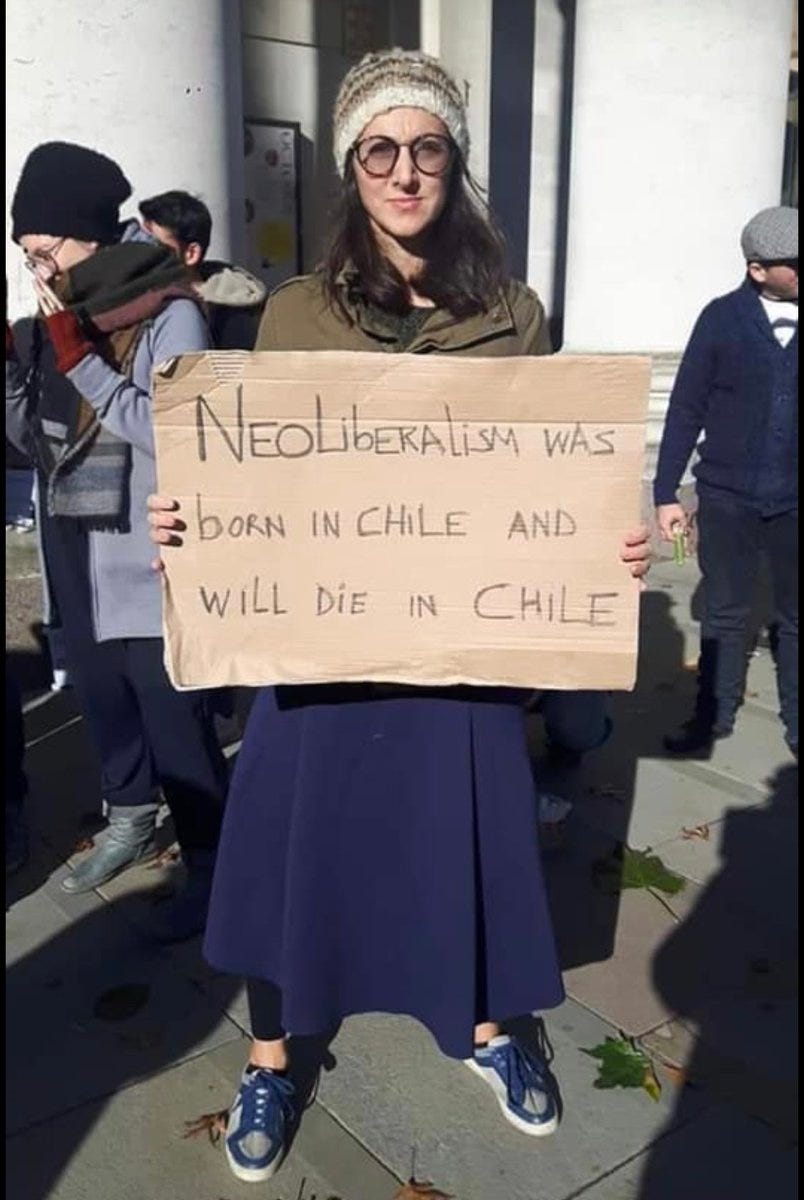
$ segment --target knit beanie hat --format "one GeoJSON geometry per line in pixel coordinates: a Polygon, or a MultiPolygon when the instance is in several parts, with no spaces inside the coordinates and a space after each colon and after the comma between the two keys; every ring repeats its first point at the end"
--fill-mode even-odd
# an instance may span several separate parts
{"type": "Polygon", "coordinates": [[[66,142],[51,142],[38,145],[29,155],[23,167],[11,207],[13,240],[17,242],[26,234],[43,234],[109,244],[115,242],[121,204],[131,195],[132,187],[115,162],[94,150],[66,142]]]}
{"type": "Polygon", "coordinates": [[[375,116],[398,107],[422,108],[442,120],[466,161],[469,151],[469,135],[465,105],[457,84],[436,59],[421,52],[394,48],[368,54],[348,72],[341,84],[335,103],[333,121],[333,147],[338,172],[343,176],[348,153],[362,131],[375,116]]]}
{"type": "Polygon", "coordinates": [[[798,210],[791,207],[778,206],[764,209],[757,213],[745,226],[741,235],[741,245],[746,261],[759,263],[798,258],[798,210]]]}

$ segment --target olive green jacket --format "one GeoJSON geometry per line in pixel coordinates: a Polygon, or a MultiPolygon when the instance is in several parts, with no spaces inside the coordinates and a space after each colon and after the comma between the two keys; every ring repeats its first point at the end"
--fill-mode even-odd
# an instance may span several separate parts
{"type": "MultiPolygon", "coordinates": [[[[358,303],[347,304],[355,322],[350,325],[328,301],[318,273],[294,278],[281,285],[270,297],[259,328],[255,350],[344,350],[397,352],[402,349],[391,321],[385,322],[380,312],[358,303]]],[[[447,352],[478,356],[509,356],[550,354],[551,348],[543,305],[536,294],[523,284],[513,281],[488,312],[465,318],[455,318],[443,310],[434,308],[414,337],[404,348],[409,353],[447,352]]],[[[347,280],[344,276],[344,297],[348,295],[347,280]]]]}

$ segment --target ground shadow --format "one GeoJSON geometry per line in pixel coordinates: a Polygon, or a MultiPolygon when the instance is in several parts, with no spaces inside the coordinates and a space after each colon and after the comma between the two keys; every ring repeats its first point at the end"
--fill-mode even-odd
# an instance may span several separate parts
{"type": "Polygon", "coordinates": [[[685,668],[683,634],[672,615],[673,601],[669,592],[659,589],[643,593],[641,605],[638,674],[634,691],[613,693],[608,704],[614,726],[607,744],[587,754],[579,768],[546,773],[543,766],[543,735],[538,718],[529,718],[529,740],[537,784],[571,800],[575,806],[567,822],[564,845],[558,852],[543,854],[546,882],[562,971],[611,958],[614,950],[620,903],[619,892],[595,886],[596,864],[608,859],[628,839],[640,758],[662,758],[662,735],[685,716],[694,695],[694,673],[685,668]]]}
{"type": "MultiPolygon", "coordinates": [[[[44,929],[68,921],[44,942],[12,962],[7,971],[7,1087],[14,1100],[7,1117],[7,1188],[15,1200],[46,1200],[109,1104],[124,1088],[162,1073],[240,1035],[237,1026],[224,1020],[224,1010],[232,1004],[241,981],[212,971],[202,960],[199,939],[173,951],[154,945],[140,929],[137,917],[153,903],[153,892],[140,890],[105,904],[97,896],[76,898],[88,911],[71,919],[42,898],[36,923],[44,929]],[[40,1137],[36,1155],[31,1155],[26,1133],[47,1122],[49,1134],[43,1151],[40,1137]]],[[[315,1097],[320,1070],[336,1066],[330,1045],[337,1028],[323,1036],[291,1039],[292,1076],[297,1089],[299,1120],[291,1132],[291,1146],[307,1108],[315,1097]]],[[[199,1111],[175,1111],[168,1122],[152,1119],[143,1151],[159,1161],[170,1161],[171,1147],[203,1113],[199,1111]]],[[[204,1110],[225,1112],[237,1087],[237,1077],[210,1094],[204,1110]]],[[[104,1177],[110,1186],[116,1175],[111,1161],[104,1177]]],[[[247,1060],[247,1041],[242,1041],[242,1059],[247,1060]]]]}
{"type": "MultiPolygon", "coordinates": [[[[146,936],[149,918],[177,868],[154,874],[154,888],[128,891],[108,902],[95,893],[67,897],[56,890],[56,879],[79,837],[89,838],[101,827],[99,770],[86,731],[69,692],[47,697],[26,714],[28,796],[25,809],[32,832],[29,863],[6,881],[6,910],[31,896],[21,920],[7,922],[7,1088],[15,1103],[8,1108],[7,1191],[18,1200],[45,1200],[113,1098],[128,1086],[197,1056],[214,1043],[239,1037],[236,1024],[221,1027],[224,1011],[231,1006],[242,981],[213,971],[202,959],[200,938],[170,950],[156,945],[146,936]],[[46,1152],[31,1153],[26,1133],[47,1122],[46,1152]],[[42,941],[28,951],[32,930],[42,941]]],[[[337,1029],[319,1037],[293,1039],[292,1072],[302,1110],[314,1099],[320,1070],[336,1064],[329,1047],[337,1029]]],[[[200,1112],[176,1113],[175,1127],[154,1122],[148,1137],[164,1138],[164,1146],[143,1148],[169,1161],[170,1145],[200,1112]]],[[[238,1082],[235,1076],[210,1099],[208,1108],[222,1110],[230,1103],[238,1082]]],[[[254,693],[238,690],[235,695],[236,717],[244,719],[254,693]]],[[[166,847],[175,840],[169,820],[160,830],[160,843],[166,847]]]]}
{"type": "MultiPolygon", "coordinates": [[[[13,962],[6,972],[7,1037],[6,1084],[14,1100],[7,1117],[8,1192],[18,1200],[45,1200],[102,1112],[97,1103],[110,1098],[127,1086],[194,1055],[220,1022],[223,1005],[234,996],[238,981],[233,980],[213,999],[178,972],[169,953],[148,943],[122,913],[133,897],[107,905],[94,896],[92,909],[13,962]],[[27,1155],[25,1147],[25,1130],[69,1111],[70,1138],[66,1141],[55,1126],[47,1154],[27,1155]]],[[[178,1130],[164,1130],[166,1142],[174,1140],[178,1130]]],[[[175,1114],[179,1133],[183,1119],[196,1114],[175,1114]]]]}
{"type": "Polygon", "coordinates": [[[679,1016],[695,1041],[669,1127],[677,1130],[661,1138],[652,1149],[639,1185],[638,1200],[673,1200],[686,1195],[748,1200],[759,1193],[783,1200],[797,1195],[795,1162],[792,1148],[797,1136],[797,973],[798,769],[793,765],[780,768],[769,782],[771,789],[767,802],[759,807],[727,810],[723,826],[720,869],[702,891],[694,909],[657,950],[653,966],[653,984],[667,1007],[679,1016]]]}

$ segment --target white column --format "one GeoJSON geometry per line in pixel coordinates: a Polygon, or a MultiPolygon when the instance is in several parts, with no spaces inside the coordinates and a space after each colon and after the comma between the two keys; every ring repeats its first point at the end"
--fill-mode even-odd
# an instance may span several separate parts
{"type": "Polygon", "coordinates": [[[474,177],[484,189],[488,187],[490,92],[491,72],[492,0],[420,0],[420,37],[422,50],[440,59],[461,88],[466,102],[471,146],[469,167],[474,177]]]}
{"type": "MultiPolygon", "coordinates": [[[[242,86],[239,5],[233,0],[107,0],[91,6],[84,0],[8,0],[6,7],[7,49],[7,132],[6,175],[7,215],[19,172],[30,149],[50,139],[76,142],[104,152],[119,164],[135,190],[122,215],[136,215],[136,201],[175,187],[201,196],[213,214],[212,255],[237,259],[244,239],[242,86]]],[[[17,248],[7,241],[6,267],[10,318],[15,319],[33,311],[32,292],[17,248]]]]}
{"type": "Polygon", "coordinates": [[[563,304],[563,296],[554,294],[557,261],[564,248],[558,245],[561,227],[561,186],[560,169],[562,158],[562,102],[564,85],[565,39],[569,38],[562,0],[536,0],[535,27],[529,203],[529,234],[527,282],[537,291],[549,315],[553,317],[563,304]]]}
{"type": "Polygon", "coordinates": [[[744,272],[738,236],[746,220],[762,207],[779,204],[793,0],[577,0],[564,351],[676,351],[682,348],[699,309],[713,296],[737,286],[744,272]]]}

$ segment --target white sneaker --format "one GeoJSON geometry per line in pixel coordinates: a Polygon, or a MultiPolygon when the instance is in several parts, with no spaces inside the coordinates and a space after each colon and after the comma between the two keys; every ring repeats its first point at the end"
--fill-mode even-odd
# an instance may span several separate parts
{"type": "Polygon", "coordinates": [[[488,1046],[475,1048],[474,1058],[464,1060],[466,1065],[483,1079],[494,1092],[504,1117],[517,1129],[532,1136],[546,1136],[553,1133],[558,1126],[558,1111],[545,1064],[514,1038],[503,1034],[489,1040],[488,1046]]]}

